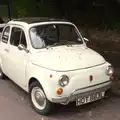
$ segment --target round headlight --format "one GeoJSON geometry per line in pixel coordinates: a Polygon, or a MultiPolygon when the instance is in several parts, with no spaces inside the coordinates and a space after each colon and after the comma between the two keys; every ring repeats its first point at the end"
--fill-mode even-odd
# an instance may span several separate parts
{"type": "Polygon", "coordinates": [[[65,86],[69,83],[69,77],[65,75],[62,75],[59,80],[59,82],[60,86],[64,87],[65,86]]]}
{"type": "Polygon", "coordinates": [[[113,75],[114,71],[114,68],[112,66],[108,66],[106,70],[106,74],[109,76],[113,75]]]}

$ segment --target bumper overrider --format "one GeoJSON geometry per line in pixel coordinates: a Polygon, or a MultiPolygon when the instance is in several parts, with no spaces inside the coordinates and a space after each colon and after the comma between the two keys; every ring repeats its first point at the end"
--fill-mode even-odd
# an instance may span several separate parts
{"type": "Polygon", "coordinates": [[[63,104],[66,105],[71,102],[77,101],[75,100],[78,99],[78,98],[88,96],[94,94],[98,92],[104,92],[108,90],[111,86],[111,81],[108,81],[106,82],[94,85],[87,87],[82,88],[74,90],[69,96],[65,97],[60,97],[62,96],[58,97],[54,97],[52,98],[52,102],[57,103],[63,104]]]}

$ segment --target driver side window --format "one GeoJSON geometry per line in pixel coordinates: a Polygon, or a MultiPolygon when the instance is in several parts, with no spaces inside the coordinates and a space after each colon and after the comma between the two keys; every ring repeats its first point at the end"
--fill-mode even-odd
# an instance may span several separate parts
{"type": "Polygon", "coordinates": [[[26,39],[24,31],[20,28],[14,27],[13,26],[11,33],[10,44],[14,46],[18,46],[20,44],[25,45],[23,46],[27,47],[26,39]]]}

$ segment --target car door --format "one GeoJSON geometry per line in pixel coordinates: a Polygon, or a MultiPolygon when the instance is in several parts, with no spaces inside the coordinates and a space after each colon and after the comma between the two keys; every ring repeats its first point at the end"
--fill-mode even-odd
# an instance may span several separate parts
{"type": "Polygon", "coordinates": [[[9,76],[8,71],[10,71],[9,60],[8,61],[9,55],[9,43],[8,45],[9,41],[8,43],[10,36],[10,29],[11,27],[10,26],[6,26],[4,29],[2,34],[0,38],[1,38],[0,45],[0,51],[1,63],[1,67],[5,75],[6,74],[8,76],[9,76]]]}
{"type": "Polygon", "coordinates": [[[28,45],[27,47],[26,34],[23,27],[17,26],[13,26],[11,32],[10,42],[9,49],[10,49],[9,54],[9,60],[11,64],[10,65],[11,70],[10,74],[10,78],[17,84],[23,88],[25,87],[26,83],[25,75],[26,71],[26,67],[29,59],[29,53],[24,50],[22,50],[18,49],[19,44],[20,45],[24,46],[25,49],[27,49],[28,45]]]}

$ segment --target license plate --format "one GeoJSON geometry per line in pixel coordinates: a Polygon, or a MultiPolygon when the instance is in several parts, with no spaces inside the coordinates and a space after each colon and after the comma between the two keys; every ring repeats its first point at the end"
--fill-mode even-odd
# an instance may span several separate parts
{"type": "Polygon", "coordinates": [[[105,93],[106,92],[100,92],[87,96],[79,98],[76,100],[76,106],[77,106],[89,103],[103,98],[105,93]]]}

